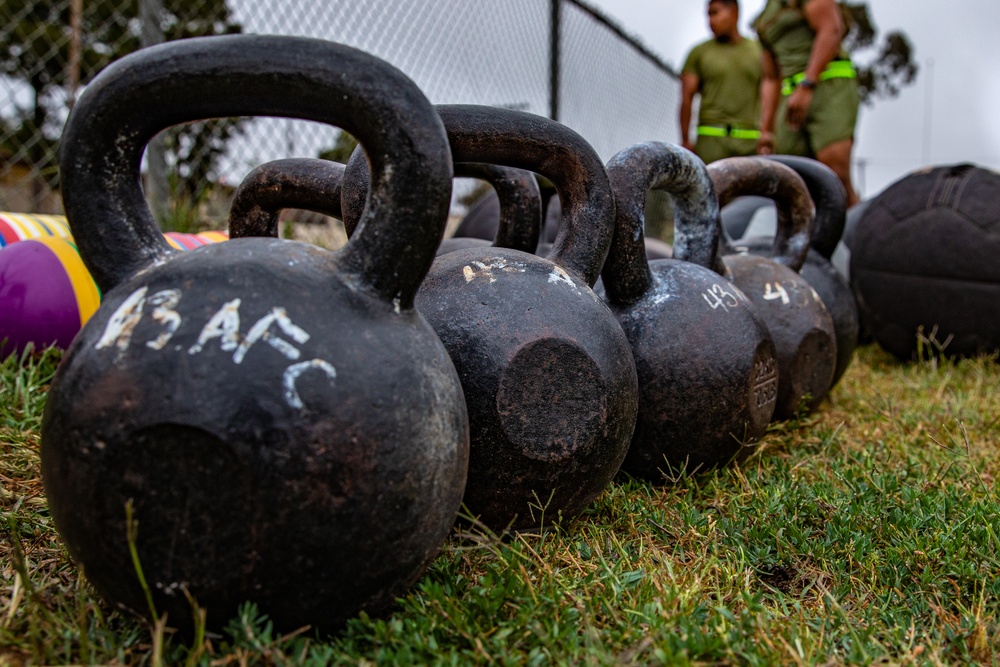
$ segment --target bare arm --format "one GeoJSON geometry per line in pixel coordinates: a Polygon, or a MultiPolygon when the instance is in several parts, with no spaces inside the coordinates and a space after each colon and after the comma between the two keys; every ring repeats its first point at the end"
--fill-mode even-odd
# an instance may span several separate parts
{"type": "Polygon", "coordinates": [[[690,140],[690,125],[693,99],[699,87],[699,79],[697,75],[689,72],[681,73],[682,95],[679,120],[682,143],[683,147],[693,151],[695,143],[690,140]]]}
{"type": "Polygon", "coordinates": [[[778,74],[777,65],[773,54],[765,48],[762,52],[762,77],[760,87],[760,97],[761,109],[760,124],[761,136],[758,141],[757,151],[761,154],[772,154],[774,149],[774,141],[773,134],[775,126],[775,118],[780,96],[780,81],[778,74]]]}
{"type": "MultiPolygon", "coordinates": [[[[818,81],[819,77],[840,50],[844,29],[842,16],[835,0],[808,0],[803,9],[803,13],[808,23],[815,33],[815,37],[805,73],[806,78],[814,82],[818,81]]],[[[804,123],[812,98],[813,90],[799,85],[789,99],[787,109],[787,118],[790,125],[797,127],[804,123]]]]}
{"type": "Polygon", "coordinates": [[[843,19],[839,8],[835,0],[811,0],[803,7],[803,14],[816,35],[805,72],[807,78],[817,81],[819,77],[829,64],[837,55],[840,50],[844,31],[843,19]]]}

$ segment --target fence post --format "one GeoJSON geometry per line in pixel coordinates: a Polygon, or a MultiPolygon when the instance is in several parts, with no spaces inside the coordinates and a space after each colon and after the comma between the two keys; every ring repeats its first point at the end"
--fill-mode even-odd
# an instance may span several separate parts
{"type": "Polygon", "coordinates": [[[71,0],[70,9],[70,32],[69,55],[67,67],[68,72],[67,81],[67,102],[70,109],[74,106],[79,89],[81,70],[81,56],[83,0],[71,0]]]}
{"type": "Polygon", "coordinates": [[[559,102],[561,42],[561,8],[562,0],[551,0],[550,27],[550,86],[549,115],[552,120],[559,120],[559,102]]]}
{"type": "MultiPolygon", "coordinates": [[[[147,164],[146,185],[145,192],[154,217],[162,228],[167,218],[169,192],[164,139],[161,132],[148,143],[146,154],[147,164]]],[[[161,0],[140,0],[139,7],[141,28],[140,39],[141,46],[146,47],[163,42],[164,36],[162,25],[163,5],[161,0]]]]}

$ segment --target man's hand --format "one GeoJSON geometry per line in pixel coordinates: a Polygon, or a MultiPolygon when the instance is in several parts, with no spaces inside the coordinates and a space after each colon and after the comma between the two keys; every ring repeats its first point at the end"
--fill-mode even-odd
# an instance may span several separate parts
{"type": "Polygon", "coordinates": [[[766,131],[762,131],[757,141],[757,153],[761,155],[770,155],[774,153],[774,137],[772,132],[766,131]]]}
{"type": "Polygon", "coordinates": [[[813,89],[803,86],[797,86],[789,98],[786,107],[786,119],[790,127],[798,131],[805,122],[812,99],[813,95],[813,89]]]}
{"type": "Polygon", "coordinates": [[[695,150],[695,144],[689,139],[685,138],[682,143],[682,147],[692,152],[696,151],[695,150]]]}

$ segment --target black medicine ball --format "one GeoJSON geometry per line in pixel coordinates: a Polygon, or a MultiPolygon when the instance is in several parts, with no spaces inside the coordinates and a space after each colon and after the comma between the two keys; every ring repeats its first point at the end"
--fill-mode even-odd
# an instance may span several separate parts
{"type": "Polygon", "coordinates": [[[881,346],[904,361],[916,357],[919,349],[949,356],[967,356],[1000,350],[1000,174],[967,164],[931,168],[908,175],[874,198],[859,220],[852,245],[850,277],[864,324],[881,346]]]}

